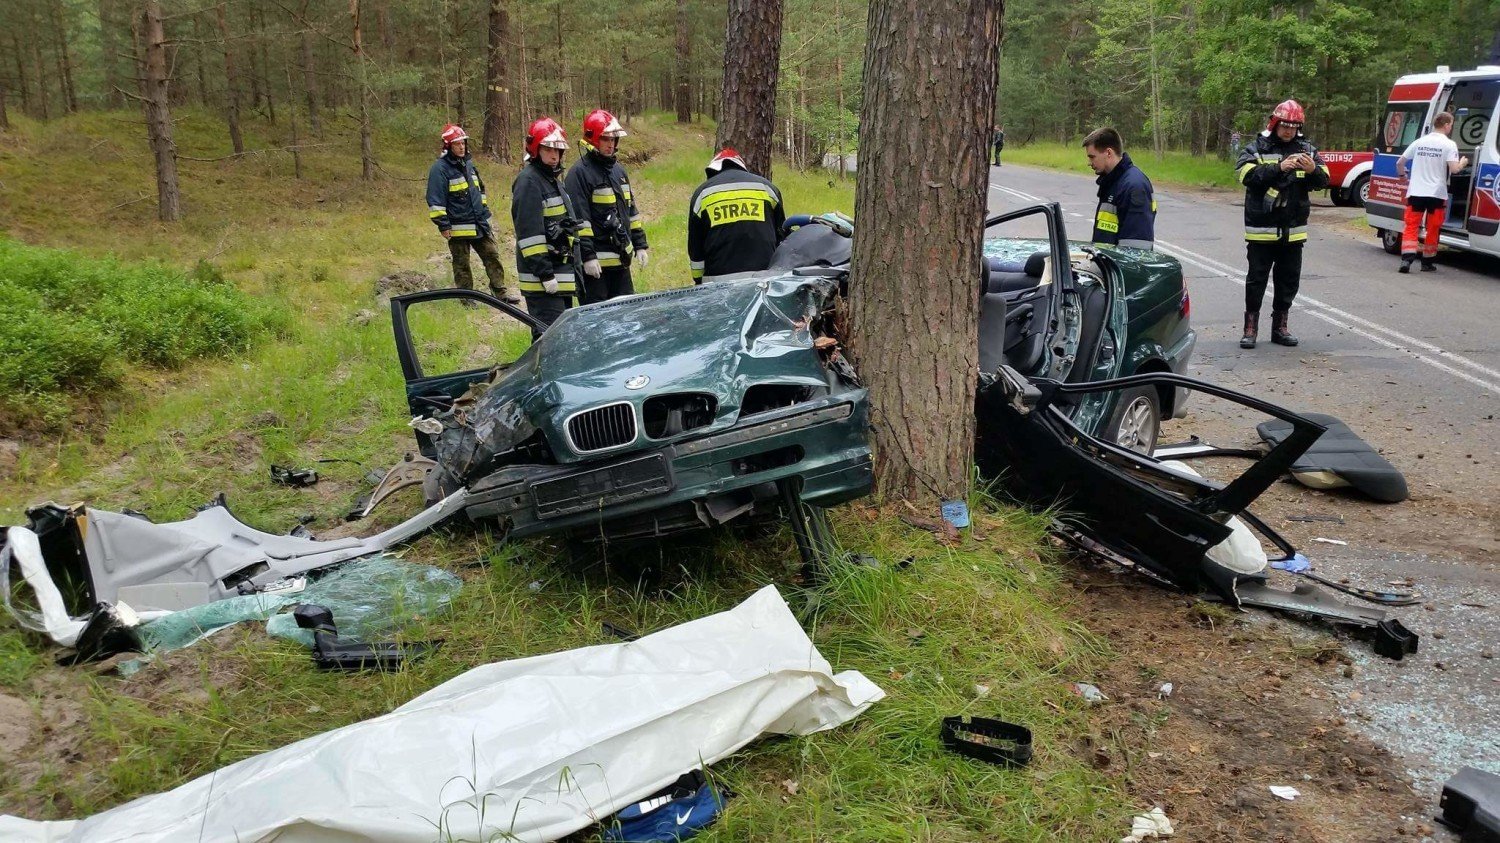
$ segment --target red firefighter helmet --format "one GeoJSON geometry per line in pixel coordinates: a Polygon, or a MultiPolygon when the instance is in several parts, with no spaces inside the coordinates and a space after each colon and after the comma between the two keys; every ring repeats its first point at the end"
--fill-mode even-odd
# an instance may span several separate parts
{"type": "Polygon", "coordinates": [[[565,150],[569,148],[564,131],[556,121],[548,117],[543,117],[533,122],[527,130],[525,145],[526,154],[533,157],[537,156],[540,148],[544,147],[565,150]]]}
{"type": "Polygon", "coordinates": [[[441,145],[445,151],[453,142],[461,140],[467,140],[468,136],[462,128],[455,124],[448,124],[444,128],[441,134],[441,145]]]}
{"type": "Polygon", "coordinates": [[[583,140],[592,145],[596,145],[601,138],[620,138],[629,136],[613,114],[603,109],[595,109],[587,115],[583,122],[583,140]]]}
{"type": "Polygon", "coordinates": [[[1268,131],[1275,132],[1280,123],[1284,122],[1295,125],[1299,130],[1305,121],[1305,113],[1303,107],[1296,101],[1291,98],[1277,105],[1273,111],[1268,123],[1268,131]]]}
{"type": "Polygon", "coordinates": [[[736,150],[730,147],[726,147],[717,153],[705,168],[707,174],[711,176],[721,171],[726,163],[731,163],[743,170],[748,170],[746,163],[736,150]]]}

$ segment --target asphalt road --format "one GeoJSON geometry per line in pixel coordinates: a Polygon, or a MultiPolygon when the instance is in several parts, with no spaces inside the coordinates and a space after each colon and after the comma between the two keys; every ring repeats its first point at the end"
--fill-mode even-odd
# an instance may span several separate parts
{"type": "MultiPolygon", "coordinates": [[[[1189,373],[1299,410],[1330,413],[1344,420],[1405,474],[1413,496],[1401,505],[1374,504],[1345,493],[1314,492],[1288,482],[1276,486],[1253,507],[1309,555],[1317,571],[1369,587],[1404,581],[1427,598],[1427,606],[1394,612],[1422,638],[1420,653],[1398,663],[1368,655],[1369,644],[1350,641],[1354,676],[1330,684],[1329,694],[1353,725],[1398,754],[1424,791],[1435,797],[1439,783],[1464,763],[1500,772],[1500,546],[1500,277],[1500,260],[1444,251],[1434,273],[1397,274],[1398,258],[1385,254],[1371,230],[1355,223],[1361,213],[1315,200],[1302,280],[1291,323],[1302,344],[1292,350],[1268,344],[1270,301],[1264,304],[1261,347],[1245,352],[1237,346],[1244,303],[1241,197],[1229,191],[1158,190],[1157,248],[1181,259],[1192,298],[1192,321],[1200,336],[1189,373]],[[1287,520],[1293,515],[1338,519],[1307,523],[1287,520]]],[[[1097,195],[1080,153],[1079,175],[1011,166],[990,169],[989,207],[993,213],[1045,201],[1061,201],[1071,240],[1088,240],[1097,195]]],[[[1194,433],[1222,446],[1253,444],[1257,419],[1226,403],[1197,396],[1188,406],[1188,417],[1167,424],[1163,440],[1179,441],[1194,433]]],[[[1216,476],[1234,471],[1233,461],[1198,460],[1199,469],[1216,476]]]]}

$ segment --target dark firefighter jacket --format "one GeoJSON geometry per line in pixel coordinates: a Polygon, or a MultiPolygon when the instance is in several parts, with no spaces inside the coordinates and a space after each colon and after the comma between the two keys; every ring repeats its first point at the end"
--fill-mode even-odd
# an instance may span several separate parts
{"type": "Polygon", "coordinates": [[[518,285],[523,293],[545,293],[541,282],[556,277],[559,295],[572,295],[577,291],[572,261],[573,244],[579,227],[561,182],[551,168],[532,158],[522,167],[513,184],[511,209],[516,241],[518,285]]]}
{"type": "Polygon", "coordinates": [[[453,238],[471,238],[485,236],[491,232],[491,218],[483,181],[479,176],[470,157],[456,159],[450,152],[446,152],[433,163],[429,173],[426,192],[430,218],[441,231],[450,231],[453,238]]]}
{"type": "Polygon", "coordinates": [[[1154,224],[1156,213],[1156,203],[1151,182],[1141,170],[1135,166],[1128,154],[1124,154],[1113,170],[1096,178],[1098,199],[1092,241],[1096,243],[1143,249],[1154,249],[1154,224]]]}
{"type": "Polygon", "coordinates": [[[616,160],[602,155],[585,143],[586,153],[569,169],[564,183],[573,209],[577,212],[581,226],[577,237],[581,262],[597,258],[603,268],[629,266],[633,252],[648,249],[648,243],[625,170],[616,160]]]}
{"type": "Polygon", "coordinates": [[[1301,135],[1285,143],[1266,130],[1245,146],[1236,163],[1238,180],[1246,187],[1244,205],[1245,239],[1250,242],[1301,242],[1306,240],[1310,206],[1309,193],[1327,188],[1329,181],[1329,170],[1312,144],[1301,135]],[[1284,172],[1278,167],[1283,158],[1301,152],[1312,154],[1317,168],[1312,174],[1300,169],[1284,172]]]}
{"type": "Polygon", "coordinates": [[[722,279],[728,276],[766,269],[781,238],[785,214],[779,191],[768,179],[726,163],[721,171],[706,180],[691,196],[688,229],[688,252],[693,280],[697,283],[722,279]]]}

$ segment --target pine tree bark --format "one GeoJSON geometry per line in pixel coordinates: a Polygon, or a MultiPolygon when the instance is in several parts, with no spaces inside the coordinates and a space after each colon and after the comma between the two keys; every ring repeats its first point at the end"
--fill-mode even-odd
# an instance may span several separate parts
{"type": "MultiPolygon", "coordinates": [[[[37,87],[41,120],[50,120],[50,107],[47,84],[47,76],[39,45],[40,38],[33,38],[31,41],[33,74],[37,81],[37,87]]],[[[41,23],[33,18],[34,23],[41,23]]]]}
{"type": "Polygon", "coordinates": [[[105,89],[105,101],[110,109],[118,109],[124,107],[124,97],[121,92],[122,82],[118,68],[119,34],[117,28],[121,24],[116,18],[115,0],[98,0],[98,12],[100,23],[101,62],[105,89]]]}
{"type": "Polygon", "coordinates": [[[154,156],[158,194],[159,219],[164,222],[176,222],[180,216],[180,197],[176,164],[176,153],[168,95],[169,71],[161,9],[159,0],[142,0],[142,9],[138,26],[142,100],[149,142],[154,156]]]}
{"type": "Polygon", "coordinates": [[[227,25],[225,3],[220,3],[216,8],[216,21],[222,44],[226,84],[226,119],[234,154],[243,154],[245,150],[240,125],[240,85],[230,33],[227,25]]]}
{"type": "Polygon", "coordinates": [[[453,14],[451,24],[452,42],[456,45],[455,54],[454,86],[455,94],[454,102],[458,125],[463,126],[467,124],[467,102],[465,94],[466,66],[464,44],[465,29],[463,25],[464,17],[461,11],[453,14]]]}
{"type": "Polygon", "coordinates": [[[14,30],[11,35],[12,52],[15,62],[18,85],[23,111],[30,114],[32,110],[28,79],[21,46],[14,30]]]}
{"type": "Polygon", "coordinates": [[[7,87],[4,81],[0,81],[0,131],[8,131],[10,127],[8,112],[7,87]]]}
{"type": "Polygon", "coordinates": [[[877,494],[930,504],[941,499],[962,499],[968,490],[973,460],[973,411],[978,372],[979,272],[987,191],[987,146],[994,103],[1003,0],[870,0],[865,60],[850,302],[850,350],[871,394],[877,494]]]}
{"type": "Polygon", "coordinates": [[[783,0],[729,0],[725,47],[725,62],[721,104],[722,116],[718,125],[717,143],[719,147],[731,146],[739,152],[751,170],[771,178],[773,141],[783,13],[783,0]]]}
{"type": "Polygon", "coordinates": [[[359,106],[362,179],[369,181],[375,178],[375,165],[368,91],[368,74],[362,37],[360,0],[350,0],[350,13],[353,39],[352,46],[357,68],[357,95],[359,106]]]}
{"type": "Polygon", "coordinates": [[[202,31],[202,14],[192,14],[194,36],[197,42],[194,61],[196,74],[198,105],[208,107],[208,95],[206,81],[209,47],[202,31]]]}
{"type": "Polygon", "coordinates": [[[676,8],[677,12],[675,24],[675,62],[674,66],[676,119],[679,124],[687,124],[692,122],[692,105],[690,79],[692,35],[692,24],[688,0],[677,0],[676,8]]]}
{"type": "Polygon", "coordinates": [[[56,59],[63,97],[63,103],[67,113],[75,113],[78,109],[76,90],[74,86],[71,56],[67,46],[68,40],[67,21],[61,0],[53,0],[49,7],[56,59]]]}
{"type": "Polygon", "coordinates": [[[516,128],[510,97],[508,63],[510,31],[510,24],[507,0],[490,0],[487,24],[487,60],[485,90],[485,114],[481,139],[481,150],[508,162],[513,160],[513,148],[520,133],[516,128]]]}
{"type": "MultiPolygon", "coordinates": [[[[318,77],[312,43],[312,33],[304,28],[300,35],[300,41],[303,79],[306,92],[309,125],[313,134],[321,136],[322,132],[319,110],[319,101],[320,97],[318,77]]],[[[306,20],[307,5],[305,1],[302,10],[302,20],[306,20]]]]}

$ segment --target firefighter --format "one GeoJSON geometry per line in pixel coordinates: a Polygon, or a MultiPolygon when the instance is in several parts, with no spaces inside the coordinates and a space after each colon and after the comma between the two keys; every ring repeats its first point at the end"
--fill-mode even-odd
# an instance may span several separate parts
{"type": "Polygon", "coordinates": [[[455,287],[473,289],[469,251],[477,252],[484,266],[493,295],[515,305],[522,301],[520,294],[506,288],[499,247],[493,231],[484,183],[478,174],[467,149],[468,136],[461,127],[450,123],[442,130],[440,155],[430,168],[426,191],[430,218],[448,243],[452,260],[452,269],[455,287]]]}
{"type": "Polygon", "coordinates": [[[1083,143],[1090,166],[1098,176],[1096,180],[1098,201],[1092,238],[1094,243],[1149,250],[1154,249],[1154,224],[1157,207],[1151,182],[1124,151],[1122,138],[1114,128],[1106,127],[1090,133],[1083,143]]]}
{"type": "Polygon", "coordinates": [[[583,154],[569,170],[564,183],[572,206],[578,214],[580,225],[578,240],[580,265],[583,271],[581,302],[585,304],[633,294],[631,263],[645,267],[649,259],[648,243],[627,175],[617,160],[618,143],[627,133],[611,113],[597,108],[585,118],[583,125],[583,154]]]}
{"type": "Polygon", "coordinates": [[[564,131],[556,121],[545,117],[533,122],[527,130],[525,142],[526,159],[513,184],[511,213],[515,231],[519,285],[529,313],[545,325],[551,325],[571,304],[576,292],[573,253],[576,238],[581,226],[573,212],[561,181],[563,155],[568,146],[564,131]]]}
{"type": "Polygon", "coordinates": [[[1309,193],[1327,188],[1330,172],[1313,145],[1301,133],[1306,114],[1300,104],[1290,98],[1274,108],[1266,129],[1244,147],[1236,163],[1238,180],[1245,185],[1244,215],[1248,265],[1244,322],[1240,348],[1250,349],[1256,347],[1260,312],[1268,278],[1274,282],[1271,342],[1286,346],[1296,346],[1299,340],[1289,332],[1289,312],[1300,283],[1300,274],[1310,206],[1309,193]]]}
{"type": "Polygon", "coordinates": [[[740,278],[769,267],[774,251],[783,237],[784,209],[779,191],[770,180],[749,171],[744,161],[735,150],[727,147],[717,153],[705,169],[708,179],[696,189],[691,198],[688,226],[688,254],[694,283],[740,278]]]}

